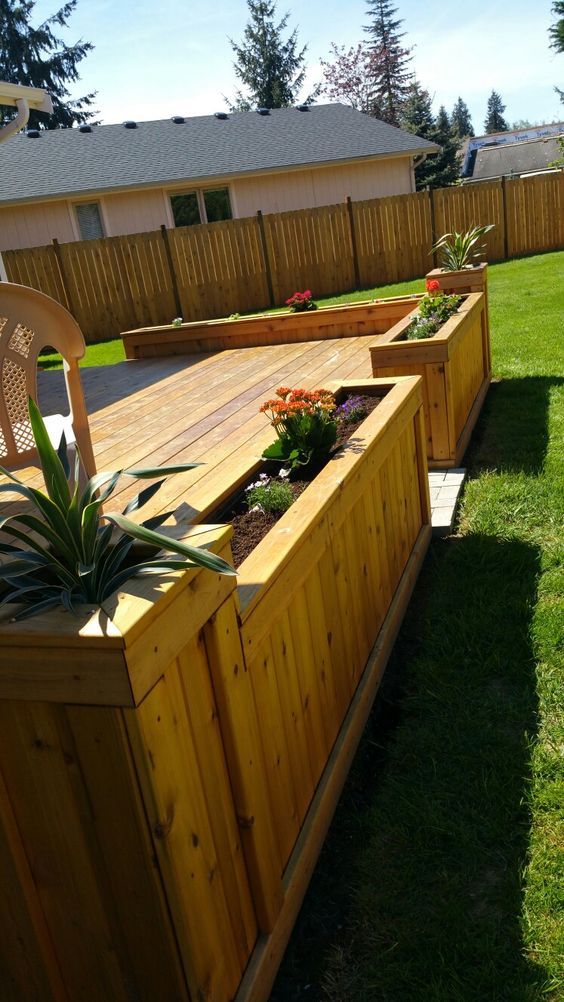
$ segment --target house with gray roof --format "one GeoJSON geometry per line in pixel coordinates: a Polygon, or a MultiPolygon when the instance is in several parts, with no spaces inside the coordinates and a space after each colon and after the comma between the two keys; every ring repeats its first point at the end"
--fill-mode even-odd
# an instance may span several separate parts
{"type": "Polygon", "coordinates": [[[328,104],[193,117],[174,116],[170,119],[47,131],[27,130],[2,147],[0,154],[0,250],[43,245],[55,239],[63,242],[146,231],[248,216],[340,203],[349,195],[353,201],[414,192],[414,164],[422,157],[437,152],[437,145],[340,104],[328,104]]]}

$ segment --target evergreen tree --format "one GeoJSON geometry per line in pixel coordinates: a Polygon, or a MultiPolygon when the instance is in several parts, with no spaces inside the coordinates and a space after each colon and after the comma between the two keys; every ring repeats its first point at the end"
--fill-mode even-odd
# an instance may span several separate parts
{"type": "MultiPolygon", "coordinates": [[[[420,83],[414,77],[409,87],[408,93],[403,105],[401,119],[401,127],[407,131],[429,141],[433,141],[434,119],[431,107],[431,98],[429,92],[421,87],[420,83]]],[[[429,177],[432,169],[428,158],[415,168],[416,186],[418,190],[424,189],[429,183],[429,177]]]]}
{"type": "Polygon", "coordinates": [[[506,107],[503,103],[500,95],[494,90],[492,90],[487,105],[487,113],[484,125],[485,134],[489,134],[506,131],[508,130],[508,124],[503,117],[503,113],[506,107]]]}
{"type": "Polygon", "coordinates": [[[411,74],[409,68],[411,57],[410,50],[403,47],[401,41],[405,33],[398,31],[403,21],[395,16],[398,9],[392,6],[391,0],[367,0],[367,11],[371,22],[363,28],[368,36],[368,43],[374,59],[374,74],[371,81],[371,114],[395,126],[399,125],[403,107],[410,90],[411,74]]]}
{"type": "MultiPolygon", "coordinates": [[[[80,41],[68,47],[55,33],[56,26],[66,27],[69,18],[76,8],[77,0],[70,0],[54,14],[35,28],[31,22],[36,0],[0,0],[0,79],[11,83],[46,89],[52,99],[54,111],[52,115],[31,111],[28,124],[35,128],[54,129],[61,126],[68,127],[91,120],[94,113],[91,108],[96,94],[92,93],[70,101],[67,84],[79,80],[78,64],[93,47],[91,43],[80,41]]],[[[15,111],[6,108],[0,111],[0,119],[2,123],[14,117],[15,111]]]]}
{"type": "Polygon", "coordinates": [[[468,107],[460,96],[455,103],[451,117],[451,125],[453,134],[459,141],[467,137],[472,137],[475,135],[472,124],[470,113],[468,107]]]}
{"type": "Polygon", "coordinates": [[[416,190],[449,186],[458,179],[460,173],[457,150],[457,142],[453,135],[451,122],[444,106],[440,108],[436,118],[434,118],[431,107],[431,96],[414,78],[410,87],[409,94],[403,108],[401,124],[402,128],[441,147],[437,154],[429,154],[425,160],[415,168],[416,190]]]}
{"type": "Polygon", "coordinates": [[[557,53],[564,53],[564,0],[556,0],[552,5],[551,11],[557,16],[556,21],[549,27],[549,33],[551,40],[550,45],[557,53]]]}
{"type": "MultiPolygon", "coordinates": [[[[555,0],[551,9],[554,14],[557,15],[557,20],[549,27],[549,33],[551,40],[550,46],[558,53],[564,53],[564,0],[555,0]]],[[[564,90],[555,86],[555,91],[559,96],[562,103],[564,103],[564,90]]]]}
{"type": "MultiPolygon", "coordinates": [[[[285,15],[279,22],[275,24],[276,0],[247,0],[250,16],[240,44],[229,40],[236,57],[234,68],[237,77],[247,89],[247,94],[238,91],[230,110],[246,111],[254,107],[277,108],[290,106],[296,102],[305,78],[305,56],[307,45],[299,51],[296,28],[285,40],[283,36],[287,26],[289,14],[285,15]]],[[[318,90],[307,100],[313,100],[318,90]]]]}
{"type": "Polygon", "coordinates": [[[460,167],[458,155],[458,140],[453,132],[452,123],[444,106],[440,106],[430,137],[431,140],[441,147],[440,152],[430,158],[428,165],[427,184],[431,187],[446,187],[456,182],[460,174],[460,167]]]}

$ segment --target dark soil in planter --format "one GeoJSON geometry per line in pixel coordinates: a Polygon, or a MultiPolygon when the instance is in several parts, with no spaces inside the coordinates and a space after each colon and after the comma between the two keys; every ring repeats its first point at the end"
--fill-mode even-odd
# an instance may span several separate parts
{"type": "MultiPolygon", "coordinates": [[[[232,522],[234,533],[231,543],[235,568],[237,568],[281,518],[284,512],[269,513],[265,512],[250,512],[245,501],[245,488],[255,481],[259,472],[268,474],[275,477],[280,469],[279,464],[265,463],[236,494],[232,496],[220,510],[214,513],[207,520],[213,522],[232,522]]],[[[353,436],[367,416],[378,406],[382,398],[375,396],[362,396],[366,406],[366,415],[355,422],[341,423],[338,430],[337,441],[328,459],[336,455],[353,436]]],[[[327,463],[323,463],[314,467],[303,468],[292,475],[288,481],[295,501],[323,468],[327,463]]]]}

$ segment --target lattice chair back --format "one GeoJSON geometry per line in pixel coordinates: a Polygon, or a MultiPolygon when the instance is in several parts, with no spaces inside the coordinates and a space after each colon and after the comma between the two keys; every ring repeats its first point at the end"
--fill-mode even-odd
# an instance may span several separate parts
{"type": "Polygon", "coordinates": [[[40,351],[49,345],[61,354],[70,409],[69,421],[88,478],[96,473],[87,415],[77,361],[85,354],[85,344],[80,328],[69,312],[53,299],[34,289],[10,283],[0,282],[0,465],[7,467],[33,463],[37,459],[28,413],[28,395],[37,401],[37,364],[40,351]]]}

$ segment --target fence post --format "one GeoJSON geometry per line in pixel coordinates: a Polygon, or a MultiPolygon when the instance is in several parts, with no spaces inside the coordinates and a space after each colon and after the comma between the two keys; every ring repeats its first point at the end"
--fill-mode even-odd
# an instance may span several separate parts
{"type": "MultiPolygon", "coordinates": [[[[430,212],[431,228],[431,247],[437,242],[436,226],[435,207],[433,189],[428,188],[430,212]]],[[[436,252],[433,252],[433,267],[437,268],[437,256],[436,252]]]]}
{"type": "Polygon", "coordinates": [[[182,308],[177,281],[169,240],[168,232],[165,225],[161,223],[161,233],[164,243],[166,256],[175,304],[175,308],[178,317],[182,315],[182,308]]]}
{"type": "Polygon", "coordinates": [[[360,275],[355,227],[352,201],[350,196],[346,196],[346,202],[348,214],[353,261],[355,285],[355,289],[360,289],[360,275]]]}
{"type": "Polygon", "coordinates": [[[272,307],[276,305],[275,303],[271,269],[263,217],[262,210],[257,210],[257,216],[263,259],[264,263],[269,301],[269,305],[272,307]]]}
{"type": "Polygon", "coordinates": [[[60,274],[61,282],[66,299],[69,312],[76,318],[76,310],[65,269],[59,242],[57,238],[53,238],[52,243],[60,274]]]}
{"type": "Polygon", "coordinates": [[[508,236],[507,215],[506,186],[506,180],[505,176],[502,176],[501,181],[502,203],[503,234],[504,260],[508,260],[509,256],[508,236]]]}

